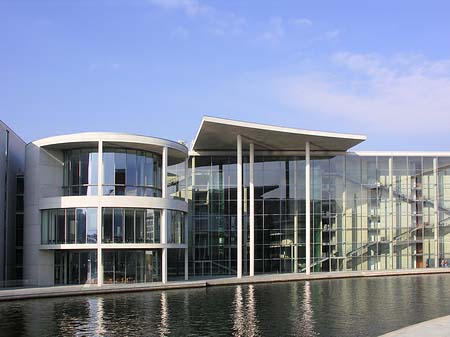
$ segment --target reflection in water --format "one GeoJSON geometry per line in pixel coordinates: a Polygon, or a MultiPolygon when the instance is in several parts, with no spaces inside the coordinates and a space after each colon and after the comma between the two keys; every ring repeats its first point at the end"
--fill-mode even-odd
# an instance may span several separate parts
{"type": "Polygon", "coordinates": [[[169,325],[169,316],[168,305],[167,296],[166,292],[163,291],[160,296],[161,310],[160,326],[159,328],[160,336],[168,336],[170,332],[169,325]]]}
{"type": "Polygon", "coordinates": [[[311,303],[311,288],[310,281],[305,281],[304,287],[303,302],[303,335],[308,336],[312,336],[316,335],[315,331],[314,330],[314,326],[313,311],[311,303]]]}
{"type": "Polygon", "coordinates": [[[91,305],[95,308],[96,306],[96,310],[95,315],[91,315],[94,319],[94,325],[96,322],[96,327],[95,329],[96,335],[105,335],[104,323],[103,318],[103,311],[104,299],[102,298],[95,299],[97,298],[95,298],[90,300],[91,305]]]}
{"type": "Polygon", "coordinates": [[[99,296],[44,299],[0,303],[0,337],[19,336],[106,336],[111,337],[134,336],[334,336],[375,336],[426,320],[446,315],[450,312],[450,275],[426,275],[362,279],[349,279],[232,286],[184,290],[156,291],[137,293],[111,294],[99,296]]]}
{"type": "Polygon", "coordinates": [[[243,287],[239,285],[235,287],[235,292],[233,304],[234,308],[233,315],[233,336],[256,336],[260,335],[258,331],[258,322],[256,316],[256,305],[254,285],[247,286],[247,294],[245,299],[247,303],[244,305],[243,287]]]}
{"type": "Polygon", "coordinates": [[[247,298],[247,317],[246,322],[248,330],[248,336],[257,336],[259,335],[258,328],[258,321],[256,317],[256,306],[255,293],[254,295],[255,290],[253,285],[249,285],[248,287],[247,298]]]}
{"type": "Polygon", "coordinates": [[[243,304],[242,287],[243,286],[239,285],[235,287],[235,294],[233,303],[234,307],[233,318],[233,331],[234,331],[233,335],[236,336],[243,336],[243,334],[245,327],[245,321],[243,309],[243,304]]]}

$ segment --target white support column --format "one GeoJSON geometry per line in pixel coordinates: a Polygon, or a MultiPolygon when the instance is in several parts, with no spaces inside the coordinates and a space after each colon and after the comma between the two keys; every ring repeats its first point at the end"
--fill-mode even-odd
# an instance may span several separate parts
{"type": "MultiPolygon", "coordinates": [[[[162,157],[162,198],[167,198],[167,177],[168,155],[168,148],[164,146],[162,157]]],[[[162,212],[161,221],[160,240],[163,245],[167,244],[167,209],[163,209],[162,212]]],[[[167,262],[168,256],[167,258],[168,253],[167,248],[162,248],[162,282],[167,284],[167,262]]]]}
{"type": "Polygon", "coordinates": [[[249,184],[250,192],[249,190],[250,196],[250,213],[249,217],[250,217],[249,221],[250,231],[250,268],[249,275],[254,277],[254,271],[255,249],[255,235],[254,230],[255,232],[254,226],[255,222],[254,191],[254,144],[251,142],[250,147],[249,159],[250,165],[249,184]]]}
{"type": "Polygon", "coordinates": [[[97,197],[98,195],[97,212],[97,285],[102,287],[103,283],[103,275],[104,277],[103,268],[103,264],[101,243],[102,237],[102,209],[100,203],[100,199],[103,194],[103,141],[100,140],[98,143],[98,175],[97,180],[98,186],[98,190],[97,197]]]}
{"type": "Polygon", "coordinates": [[[294,163],[294,199],[295,204],[294,209],[294,238],[293,242],[294,246],[294,252],[293,256],[294,260],[294,267],[293,269],[294,273],[298,273],[298,205],[297,184],[297,158],[295,158],[294,163]]]}
{"type": "Polygon", "coordinates": [[[394,203],[393,190],[394,186],[393,181],[393,157],[389,157],[388,161],[389,179],[389,192],[390,214],[389,216],[390,220],[390,225],[389,223],[390,231],[390,241],[389,248],[391,264],[391,268],[392,270],[396,268],[395,264],[394,251],[394,218],[395,220],[394,213],[394,203]]]}
{"type": "Polygon", "coordinates": [[[440,267],[439,262],[440,255],[439,236],[439,201],[438,196],[439,198],[438,171],[438,160],[437,158],[433,158],[433,168],[435,184],[434,199],[434,211],[435,233],[435,268],[436,268],[440,267]]]}
{"type": "Polygon", "coordinates": [[[237,278],[242,278],[242,139],[240,134],[237,137],[237,278]]]}
{"type": "Polygon", "coordinates": [[[311,199],[310,190],[311,186],[310,175],[310,143],[306,141],[305,148],[305,158],[306,162],[305,173],[305,188],[306,196],[305,200],[306,206],[306,261],[306,274],[309,275],[311,271],[311,255],[310,251],[311,243],[310,245],[311,217],[311,211],[310,207],[311,199]]]}
{"type": "MultiPolygon", "coordinates": [[[[188,191],[188,184],[189,178],[188,174],[189,170],[188,171],[189,161],[189,157],[188,157],[185,162],[185,201],[187,204],[189,200],[188,191]]],[[[185,243],[188,248],[188,243],[189,240],[188,225],[189,220],[187,216],[185,219],[185,243]]],[[[185,279],[187,282],[188,278],[188,249],[187,247],[185,250],[185,279]]]]}

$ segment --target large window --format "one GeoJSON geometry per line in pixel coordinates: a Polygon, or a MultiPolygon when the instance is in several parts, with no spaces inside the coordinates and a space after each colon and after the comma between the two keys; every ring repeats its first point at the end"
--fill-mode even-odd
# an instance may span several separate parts
{"type": "Polygon", "coordinates": [[[180,244],[185,242],[184,234],[185,232],[185,213],[180,211],[168,210],[167,223],[167,243],[173,243],[180,244]]]}
{"type": "Polygon", "coordinates": [[[102,234],[102,242],[107,243],[160,243],[160,225],[161,211],[153,209],[116,208],[104,208],[103,211],[102,234]]]}
{"type": "Polygon", "coordinates": [[[64,180],[63,185],[64,195],[68,196],[77,195],[97,195],[98,183],[98,153],[97,149],[79,149],[73,150],[64,151],[64,180]]]}
{"type": "Polygon", "coordinates": [[[104,250],[103,255],[104,283],[133,283],[156,282],[161,281],[161,256],[158,250],[117,250],[113,251],[109,250],[104,250]]]}
{"type": "Polygon", "coordinates": [[[69,284],[93,284],[97,283],[97,251],[77,251],[79,250],[61,251],[56,250],[54,257],[54,281],[56,285],[69,284]]]}
{"type": "Polygon", "coordinates": [[[41,240],[42,244],[62,244],[85,243],[97,243],[97,208],[72,208],[70,209],[56,209],[42,210],[41,215],[41,240]]]}
{"type": "Polygon", "coordinates": [[[162,184],[161,173],[161,155],[149,152],[126,149],[119,149],[105,148],[103,154],[104,180],[103,191],[103,195],[119,195],[142,196],[151,196],[160,197],[162,184]]]}

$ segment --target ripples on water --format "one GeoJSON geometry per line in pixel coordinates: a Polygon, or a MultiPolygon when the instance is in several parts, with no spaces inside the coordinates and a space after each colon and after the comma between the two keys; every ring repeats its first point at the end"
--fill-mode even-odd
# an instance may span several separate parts
{"type": "Polygon", "coordinates": [[[374,336],[418,322],[450,314],[450,275],[411,276],[364,279],[350,279],[218,287],[198,289],[144,292],[84,297],[76,297],[8,302],[0,303],[0,336],[212,336],[374,336]]]}

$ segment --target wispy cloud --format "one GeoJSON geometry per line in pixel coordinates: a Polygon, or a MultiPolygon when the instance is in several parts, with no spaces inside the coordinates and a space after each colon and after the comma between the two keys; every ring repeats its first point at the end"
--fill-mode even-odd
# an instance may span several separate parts
{"type": "Polygon", "coordinates": [[[189,35],[189,31],[185,28],[180,26],[178,26],[172,29],[171,35],[174,37],[186,39],[189,35]]]}
{"type": "Polygon", "coordinates": [[[345,52],[332,55],[329,66],[329,72],[311,72],[295,76],[286,76],[276,80],[277,93],[281,102],[301,111],[310,111],[331,118],[347,121],[349,125],[380,134],[392,132],[404,135],[425,136],[431,133],[449,131],[450,115],[450,60],[429,61],[417,56],[399,55],[387,58],[374,54],[358,54],[345,52]]]}
{"type": "Polygon", "coordinates": [[[272,17],[269,22],[269,26],[267,30],[263,32],[260,36],[260,39],[263,40],[267,41],[273,45],[278,44],[283,37],[285,33],[284,22],[283,18],[279,17],[272,17]]]}
{"type": "Polygon", "coordinates": [[[338,30],[330,30],[332,31],[328,31],[325,33],[325,37],[328,39],[332,39],[331,40],[337,39],[340,35],[340,31],[338,30]]]}
{"type": "Polygon", "coordinates": [[[153,5],[168,10],[180,11],[192,18],[196,18],[204,20],[208,23],[208,31],[217,35],[234,34],[238,34],[242,32],[245,22],[244,18],[232,12],[220,10],[212,6],[207,5],[197,0],[148,0],[153,5]]]}
{"type": "Polygon", "coordinates": [[[291,23],[295,25],[300,26],[309,27],[313,25],[312,21],[310,19],[306,18],[299,18],[291,20],[291,23]]]}

